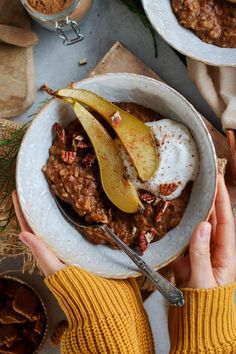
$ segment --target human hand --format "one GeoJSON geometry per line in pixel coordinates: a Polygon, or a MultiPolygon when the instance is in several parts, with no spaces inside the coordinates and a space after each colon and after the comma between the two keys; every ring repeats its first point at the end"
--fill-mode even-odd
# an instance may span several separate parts
{"type": "Polygon", "coordinates": [[[33,234],[22,213],[16,191],[13,191],[12,197],[16,215],[21,229],[21,233],[19,235],[20,240],[30,249],[37,262],[38,265],[44,274],[46,276],[47,276],[65,267],[65,265],[50,251],[42,240],[37,236],[33,234]]]}
{"type": "Polygon", "coordinates": [[[175,273],[176,282],[179,287],[196,288],[212,288],[217,286],[221,286],[229,284],[235,281],[236,273],[236,255],[235,228],[233,216],[228,192],[224,181],[224,177],[220,175],[218,181],[218,188],[214,206],[208,222],[203,222],[198,225],[193,232],[189,247],[189,251],[187,255],[179,258],[173,262],[173,269],[175,273]]]}

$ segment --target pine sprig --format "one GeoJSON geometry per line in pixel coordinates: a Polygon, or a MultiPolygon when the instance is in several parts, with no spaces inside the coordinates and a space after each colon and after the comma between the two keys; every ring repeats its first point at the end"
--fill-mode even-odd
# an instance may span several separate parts
{"type": "Polygon", "coordinates": [[[29,124],[30,123],[26,123],[16,130],[9,134],[9,137],[4,139],[0,139],[0,198],[0,232],[4,231],[10,223],[14,214],[14,210],[11,199],[11,194],[15,187],[15,176],[16,160],[22,139],[29,124]]]}
{"type": "Polygon", "coordinates": [[[156,35],[155,31],[147,18],[142,6],[141,1],[142,0],[121,0],[121,2],[127,6],[129,10],[139,17],[145,27],[148,28],[152,36],[153,40],[154,47],[155,57],[157,57],[157,46],[156,35]]]}

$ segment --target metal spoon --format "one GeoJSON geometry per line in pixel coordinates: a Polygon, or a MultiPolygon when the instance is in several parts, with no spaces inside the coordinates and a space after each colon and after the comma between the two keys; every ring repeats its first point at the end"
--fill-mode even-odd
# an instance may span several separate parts
{"type": "Polygon", "coordinates": [[[184,300],[183,293],[162,276],[154,270],[145,262],[141,258],[138,254],[129,247],[116,235],[104,224],[89,224],[81,223],[82,218],[78,220],[78,215],[69,204],[64,202],[58,198],[52,193],[52,194],[61,213],[66,220],[73,226],[77,229],[85,229],[89,227],[98,227],[109,235],[112,239],[119,247],[122,250],[128,255],[141,271],[155,286],[163,296],[167,300],[170,305],[180,306],[184,306],[184,300]]]}

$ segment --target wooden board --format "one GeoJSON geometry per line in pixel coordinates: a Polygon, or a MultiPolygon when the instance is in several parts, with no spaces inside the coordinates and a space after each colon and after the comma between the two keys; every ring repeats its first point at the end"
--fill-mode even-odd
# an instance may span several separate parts
{"type": "MultiPolygon", "coordinates": [[[[127,49],[124,45],[117,41],[96,67],[90,72],[88,76],[91,77],[95,75],[107,73],[122,72],[126,72],[139,74],[154,78],[157,80],[163,81],[160,77],[149,68],[138,58],[127,49]]],[[[230,156],[229,150],[225,136],[218,131],[209,121],[203,117],[214,143],[216,151],[218,157],[222,158],[225,157],[229,162],[230,156]]],[[[236,188],[233,186],[232,181],[230,169],[228,164],[226,172],[226,179],[227,185],[230,195],[232,206],[236,216],[236,188]]]]}
{"type": "MultiPolygon", "coordinates": [[[[34,80],[33,47],[23,48],[0,43],[0,118],[6,118],[13,117],[22,113],[30,107],[34,100],[35,95],[34,80]]],[[[22,6],[20,0],[0,0],[0,24],[12,25],[24,28],[29,28],[30,26],[29,19],[22,6]]]]}

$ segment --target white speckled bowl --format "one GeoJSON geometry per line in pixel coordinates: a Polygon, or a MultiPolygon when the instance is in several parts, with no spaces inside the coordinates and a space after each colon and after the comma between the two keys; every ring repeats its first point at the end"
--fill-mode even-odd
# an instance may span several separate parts
{"type": "Polygon", "coordinates": [[[174,48],[183,54],[192,58],[206,63],[211,65],[224,66],[236,66],[236,48],[222,48],[204,42],[199,38],[190,30],[185,28],[179,24],[173,11],[171,5],[172,0],[142,0],[143,6],[147,16],[154,28],[165,41],[174,48]]]}
{"type": "MultiPolygon", "coordinates": [[[[47,182],[42,171],[42,167],[48,159],[48,151],[51,145],[53,137],[51,128],[55,121],[65,126],[76,117],[70,106],[56,99],[52,99],[48,104],[43,107],[29,128],[23,140],[18,157],[16,179],[18,195],[23,212],[29,224],[35,233],[41,236],[52,250],[66,263],[76,265],[105,277],[122,278],[139,275],[136,267],[128,257],[121,251],[112,249],[107,246],[99,245],[93,245],[84,238],[68,223],[64,220],[56,206],[55,202],[49,191],[47,182]]],[[[188,244],[193,229],[197,223],[207,218],[213,203],[216,187],[217,174],[216,169],[216,157],[214,147],[210,136],[200,116],[192,106],[178,93],[164,84],[146,77],[132,74],[107,74],[88,79],[78,83],[74,86],[90,90],[112,101],[132,101],[153,109],[160,113],[165,117],[171,118],[183,123],[190,128],[198,146],[200,155],[200,173],[193,187],[189,203],[181,223],[167,234],[159,241],[152,244],[143,257],[152,267],[159,268],[168,263],[181,253],[188,244]]]]}

